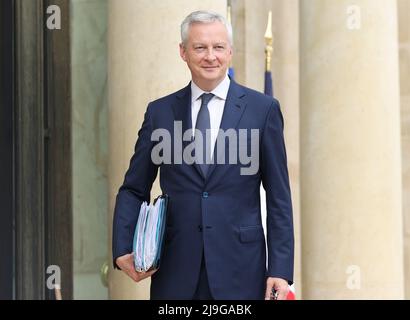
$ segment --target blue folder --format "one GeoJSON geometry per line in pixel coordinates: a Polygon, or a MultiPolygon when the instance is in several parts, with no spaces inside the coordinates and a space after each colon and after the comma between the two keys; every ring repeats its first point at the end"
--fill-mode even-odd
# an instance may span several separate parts
{"type": "Polygon", "coordinates": [[[141,272],[145,272],[151,269],[155,269],[159,268],[161,258],[163,251],[164,245],[163,245],[165,233],[168,199],[170,198],[165,194],[157,197],[152,205],[145,202],[142,203],[137,223],[134,234],[133,244],[134,264],[136,271],[141,272]]]}

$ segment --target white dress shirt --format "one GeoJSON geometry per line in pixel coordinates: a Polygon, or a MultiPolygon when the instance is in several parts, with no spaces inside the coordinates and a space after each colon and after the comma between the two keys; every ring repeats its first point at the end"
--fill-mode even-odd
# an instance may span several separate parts
{"type": "Polygon", "coordinates": [[[212,158],[216,140],[220,126],[227,96],[230,84],[230,80],[227,74],[223,81],[214,89],[210,92],[206,92],[201,89],[191,80],[191,106],[192,124],[192,128],[195,129],[197,117],[201,106],[201,98],[200,98],[203,93],[211,93],[215,96],[209,101],[208,106],[210,117],[211,141],[211,156],[212,158]]]}

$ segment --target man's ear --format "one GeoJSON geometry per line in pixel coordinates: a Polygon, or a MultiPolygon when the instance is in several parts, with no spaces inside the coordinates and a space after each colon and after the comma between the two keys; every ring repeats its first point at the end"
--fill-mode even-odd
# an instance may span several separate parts
{"type": "Polygon", "coordinates": [[[184,46],[183,43],[180,43],[179,45],[180,51],[180,55],[182,59],[186,62],[186,51],[184,46]]]}
{"type": "Polygon", "coordinates": [[[231,59],[233,55],[233,46],[229,46],[230,53],[231,59]]]}

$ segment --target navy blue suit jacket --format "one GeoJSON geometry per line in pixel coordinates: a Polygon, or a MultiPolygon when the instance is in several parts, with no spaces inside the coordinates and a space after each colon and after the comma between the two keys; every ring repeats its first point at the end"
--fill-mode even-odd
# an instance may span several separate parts
{"type": "MultiPolygon", "coordinates": [[[[159,168],[161,191],[169,195],[169,202],[164,251],[159,270],[151,278],[151,299],[191,299],[195,291],[199,275],[202,251],[205,257],[210,289],[214,299],[264,299],[266,276],[284,278],[291,284],[293,280],[294,254],[294,240],[292,210],[285,145],[283,135],[283,120],[278,100],[240,85],[231,80],[220,129],[259,129],[259,169],[254,175],[240,175],[240,168],[246,167],[240,163],[212,164],[204,179],[197,164],[154,164],[151,159],[151,150],[159,142],[151,140],[151,133],[158,128],[165,128],[173,135],[175,121],[182,121],[183,132],[191,127],[191,90],[189,85],[177,92],[152,102],[148,106],[124,182],[117,195],[113,223],[113,259],[132,252],[132,240],[141,203],[150,200],[150,192],[159,168]],[[266,192],[267,219],[266,224],[267,236],[265,240],[261,217],[260,188],[261,182],[266,192]],[[267,242],[267,260],[265,244],[267,242]]],[[[247,145],[250,151],[250,140],[247,145]]],[[[184,142],[183,147],[190,143],[184,142]]]]}

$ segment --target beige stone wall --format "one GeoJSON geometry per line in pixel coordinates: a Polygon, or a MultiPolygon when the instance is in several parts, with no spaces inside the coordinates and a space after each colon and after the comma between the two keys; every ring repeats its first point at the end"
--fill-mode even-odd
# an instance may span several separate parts
{"type": "MultiPolygon", "coordinates": [[[[163,0],[142,1],[128,0],[108,0],[108,99],[110,124],[109,129],[110,156],[109,165],[109,232],[111,238],[112,216],[115,198],[122,181],[135,145],[138,130],[141,125],[148,102],[182,88],[190,81],[190,73],[185,64],[179,56],[180,33],[179,28],[181,22],[189,13],[195,10],[206,9],[213,10],[226,15],[226,1],[216,0],[175,0],[171,3],[163,0]]],[[[120,272],[111,269],[109,275],[109,294],[112,299],[147,299],[149,295],[149,279],[135,284],[120,272]]],[[[151,194],[155,196],[161,192],[157,180],[151,194]]]]}
{"type": "Polygon", "coordinates": [[[402,168],[403,190],[403,207],[404,229],[404,258],[405,280],[405,295],[406,299],[410,299],[410,1],[406,0],[398,0],[399,28],[400,72],[401,104],[401,124],[402,146],[402,168]]]}
{"type": "Polygon", "coordinates": [[[347,0],[330,1],[324,0],[302,0],[300,4],[301,122],[301,182],[302,224],[302,275],[305,299],[403,299],[403,261],[400,133],[399,88],[396,2],[383,0],[360,0],[354,1],[361,11],[362,22],[360,29],[349,29],[348,7],[353,3],[347,0]]]}

